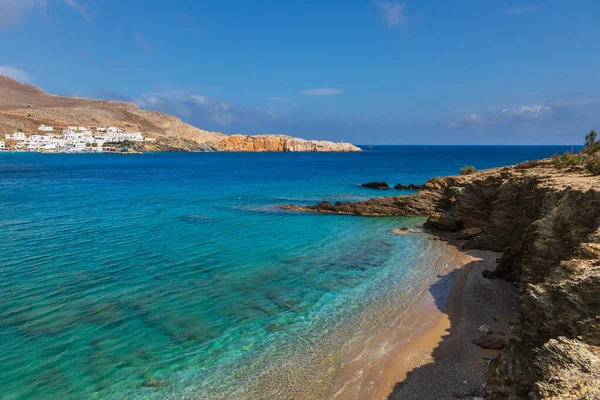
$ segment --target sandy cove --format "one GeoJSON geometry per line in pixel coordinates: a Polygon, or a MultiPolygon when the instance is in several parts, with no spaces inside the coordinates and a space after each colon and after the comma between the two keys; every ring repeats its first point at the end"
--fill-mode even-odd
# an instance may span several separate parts
{"type": "Polygon", "coordinates": [[[446,310],[451,326],[449,335],[433,352],[434,363],[414,369],[401,384],[397,385],[391,398],[407,398],[484,397],[488,399],[519,398],[544,399],[600,399],[600,286],[600,175],[594,175],[581,166],[560,169],[549,159],[524,162],[516,165],[480,171],[467,175],[430,179],[417,194],[374,198],[368,201],[331,204],[327,202],[312,206],[285,205],[281,208],[289,210],[368,216],[418,216],[428,218],[424,228],[438,232],[454,232],[456,237],[467,239],[461,248],[502,252],[498,265],[492,264],[487,268],[475,263],[454,291],[462,293],[452,298],[446,310]],[[485,391],[470,391],[468,376],[483,377],[483,372],[475,375],[471,366],[474,359],[468,337],[478,323],[491,325],[498,334],[509,328],[515,336],[489,364],[485,373],[485,391]],[[503,318],[490,313],[499,311],[502,305],[509,320],[517,315],[520,325],[495,327],[503,318]],[[425,392],[428,385],[436,387],[433,392],[425,392]],[[482,281],[482,277],[504,281],[482,281]],[[514,304],[518,314],[510,315],[514,304]]]}
{"type": "Polygon", "coordinates": [[[434,268],[440,272],[427,288],[416,296],[415,300],[395,324],[372,339],[365,348],[350,361],[341,366],[336,381],[345,383],[329,399],[447,399],[483,397],[485,368],[490,359],[498,355],[498,350],[484,350],[470,342],[483,335],[479,330],[480,325],[489,325],[493,330],[492,335],[507,340],[517,321],[514,286],[506,281],[483,279],[481,272],[496,266],[499,253],[485,251],[464,252],[459,249],[460,243],[447,244],[445,255],[439,259],[434,268]]]}

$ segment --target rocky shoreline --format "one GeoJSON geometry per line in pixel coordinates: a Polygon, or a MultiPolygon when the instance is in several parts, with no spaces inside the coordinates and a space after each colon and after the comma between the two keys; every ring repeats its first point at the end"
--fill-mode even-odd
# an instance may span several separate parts
{"type": "Polygon", "coordinates": [[[518,312],[521,328],[517,336],[510,339],[498,357],[492,359],[485,375],[485,396],[490,399],[513,398],[556,399],[600,399],[600,177],[592,175],[582,168],[572,167],[567,170],[558,170],[549,159],[476,172],[470,175],[430,179],[417,194],[378,198],[356,203],[324,203],[305,207],[290,205],[281,207],[290,210],[370,216],[428,216],[425,226],[428,230],[452,232],[465,240],[462,249],[489,250],[503,253],[496,269],[482,272],[485,278],[502,278],[517,285],[518,312]]]}

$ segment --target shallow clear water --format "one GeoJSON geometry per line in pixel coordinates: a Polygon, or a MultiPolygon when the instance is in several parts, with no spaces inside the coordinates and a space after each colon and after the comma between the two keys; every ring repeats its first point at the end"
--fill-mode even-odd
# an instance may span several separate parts
{"type": "MultiPolygon", "coordinates": [[[[441,250],[423,235],[389,236],[387,230],[402,226],[418,227],[424,220],[401,218],[365,218],[280,212],[279,204],[361,200],[398,191],[382,192],[357,186],[361,183],[381,179],[392,183],[421,183],[430,177],[456,173],[461,166],[475,164],[479,169],[549,156],[566,148],[556,147],[426,147],[378,146],[362,154],[245,153],[145,154],[140,156],[0,154],[0,391],[2,399],[159,398],[203,398],[241,396],[279,370],[290,367],[306,378],[310,373],[333,374],[346,344],[363,340],[352,327],[362,323],[382,328],[406,300],[409,292],[432,273],[425,260],[435,258],[441,250]],[[372,308],[383,309],[379,318],[356,319],[372,308]],[[152,378],[165,388],[146,387],[152,378]]],[[[302,389],[302,380],[287,376],[280,391],[302,389]]]]}

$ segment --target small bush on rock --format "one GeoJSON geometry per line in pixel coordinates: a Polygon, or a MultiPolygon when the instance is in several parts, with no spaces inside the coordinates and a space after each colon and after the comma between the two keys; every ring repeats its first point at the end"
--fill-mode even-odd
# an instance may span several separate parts
{"type": "Polygon", "coordinates": [[[595,175],[600,175],[600,153],[596,153],[588,158],[585,163],[585,168],[590,172],[595,175]]]}
{"type": "Polygon", "coordinates": [[[555,154],[552,159],[555,166],[560,169],[578,165],[582,165],[590,172],[595,175],[600,175],[600,141],[597,140],[597,133],[593,130],[585,136],[584,147],[580,152],[567,152],[561,155],[555,154]]]}
{"type": "Polygon", "coordinates": [[[476,169],[474,166],[466,166],[460,169],[460,175],[469,175],[475,173],[476,169]]]}
{"type": "Polygon", "coordinates": [[[566,168],[571,166],[578,165],[582,164],[583,158],[581,153],[566,152],[561,155],[555,154],[552,159],[555,166],[560,169],[566,168]]]}

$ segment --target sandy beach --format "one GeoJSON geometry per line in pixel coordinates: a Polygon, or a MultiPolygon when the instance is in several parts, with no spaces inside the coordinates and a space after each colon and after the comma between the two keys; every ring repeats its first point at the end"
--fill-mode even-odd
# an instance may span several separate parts
{"type": "MultiPolygon", "coordinates": [[[[497,356],[500,350],[483,349],[472,343],[472,340],[485,336],[509,340],[518,328],[517,299],[514,285],[503,280],[489,280],[482,277],[482,270],[494,269],[501,254],[488,251],[469,251],[462,254],[472,259],[468,263],[441,277],[430,292],[434,293],[455,282],[450,292],[445,308],[439,311],[437,318],[426,331],[392,357],[387,367],[387,375],[393,375],[398,379],[392,391],[387,391],[389,380],[383,382],[373,398],[406,399],[471,399],[484,398],[484,374],[489,360],[497,356]],[[482,325],[487,326],[493,330],[487,334],[480,331],[482,325]],[[458,278],[451,277],[458,274],[458,278]]],[[[454,243],[450,246],[458,246],[456,252],[461,243],[454,243]]]]}
{"type": "Polygon", "coordinates": [[[483,279],[482,271],[494,268],[501,254],[488,251],[461,251],[459,242],[449,241],[445,255],[433,267],[439,271],[438,276],[430,285],[428,289],[417,296],[414,302],[398,320],[396,324],[373,338],[362,352],[342,366],[336,381],[345,383],[329,398],[336,399],[474,399],[483,397],[484,374],[488,362],[498,354],[498,350],[482,349],[471,341],[483,336],[498,338],[508,341],[517,324],[515,287],[506,281],[483,279]],[[484,324],[493,330],[487,334],[478,329],[484,324]]]}

